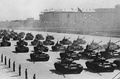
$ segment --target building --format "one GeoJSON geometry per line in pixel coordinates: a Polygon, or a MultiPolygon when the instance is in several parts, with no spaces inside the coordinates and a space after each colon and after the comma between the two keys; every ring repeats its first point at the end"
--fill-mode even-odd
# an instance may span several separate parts
{"type": "Polygon", "coordinates": [[[115,8],[98,8],[94,10],[96,11],[92,12],[82,12],[82,10],[78,8],[78,11],[61,11],[63,10],[57,11],[53,11],[55,10],[50,11],[46,11],[41,14],[40,15],[40,19],[41,27],[43,27],[45,29],[55,31],[72,32],[87,33],[91,33],[91,34],[102,32],[100,33],[107,32],[111,33],[115,31],[119,31],[120,25],[120,5],[116,5],[115,8]]]}

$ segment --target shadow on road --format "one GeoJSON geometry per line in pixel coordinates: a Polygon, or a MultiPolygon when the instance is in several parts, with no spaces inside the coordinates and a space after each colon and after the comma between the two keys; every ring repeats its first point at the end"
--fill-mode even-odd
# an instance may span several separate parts
{"type": "Polygon", "coordinates": [[[14,76],[10,76],[13,77],[19,77],[19,75],[12,75],[14,76]]]}
{"type": "Polygon", "coordinates": [[[37,62],[35,61],[30,59],[26,59],[27,61],[32,62],[37,62]]]}
{"type": "Polygon", "coordinates": [[[58,70],[53,69],[49,70],[53,73],[52,74],[54,73],[60,75],[65,75],[63,73],[56,71],[58,70]]]}
{"type": "Polygon", "coordinates": [[[9,67],[4,67],[1,69],[9,69],[9,67]]]}
{"type": "Polygon", "coordinates": [[[86,68],[82,69],[87,72],[96,73],[98,73],[94,71],[86,68]]]}
{"type": "Polygon", "coordinates": [[[59,60],[61,60],[61,58],[56,58],[59,60]]]}
{"type": "Polygon", "coordinates": [[[20,52],[12,51],[12,52],[17,54],[18,53],[29,53],[27,52],[20,52]]]}
{"type": "Polygon", "coordinates": [[[63,73],[58,71],[54,69],[49,70],[53,73],[52,74],[54,73],[60,75],[64,75],[75,74],[80,74],[78,73],[63,73]]]}
{"type": "Polygon", "coordinates": [[[26,59],[27,61],[35,63],[36,62],[47,62],[45,61],[35,61],[30,59],[26,59]]]}
{"type": "Polygon", "coordinates": [[[16,51],[12,51],[12,52],[17,54],[17,52],[16,51]]]}

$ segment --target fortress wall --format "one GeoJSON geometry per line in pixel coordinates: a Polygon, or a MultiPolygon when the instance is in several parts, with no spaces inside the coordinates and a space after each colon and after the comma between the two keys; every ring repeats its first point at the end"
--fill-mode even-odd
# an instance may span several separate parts
{"type": "Polygon", "coordinates": [[[90,12],[82,13],[77,12],[79,13],[67,13],[63,12],[65,13],[51,13],[43,14],[42,18],[41,16],[41,21],[42,27],[51,28],[62,28],[66,29],[64,28],[71,29],[75,29],[79,30],[77,29],[85,30],[85,29],[93,31],[94,30],[99,30],[103,28],[107,28],[107,26],[109,26],[114,23],[114,13],[90,13],[92,12],[88,13],[90,12]]]}
{"type": "Polygon", "coordinates": [[[46,12],[41,15],[40,16],[40,20],[42,21],[41,23],[41,27],[43,27],[48,30],[53,29],[51,30],[59,31],[70,32],[68,31],[72,32],[76,32],[89,33],[103,32],[108,33],[119,32],[120,30],[120,5],[116,5],[118,6],[115,6],[115,8],[110,8],[100,9],[100,8],[95,10],[95,12],[68,12],[60,11],[62,12],[58,11],[54,12],[55,11],[51,12],[46,12]]]}

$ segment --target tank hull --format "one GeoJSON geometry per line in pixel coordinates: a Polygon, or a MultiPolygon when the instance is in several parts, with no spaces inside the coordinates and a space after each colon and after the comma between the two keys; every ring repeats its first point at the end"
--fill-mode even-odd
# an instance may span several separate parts
{"type": "Polygon", "coordinates": [[[102,66],[102,63],[98,62],[94,63],[96,62],[90,61],[88,61],[85,63],[88,69],[96,72],[113,72],[115,70],[116,66],[113,64],[109,64],[111,63],[107,64],[103,64],[102,66]]]}
{"type": "Polygon", "coordinates": [[[25,40],[33,40],[33,37],[25,37],[25,40]]]}
{"type": "Polygon", "coordinates": [[[36,51],[40,50],[46,52],[48,52],[49,48],[48,50],[48,47],[34,47],[34,51],[36,51]]]}
{"type": "Polygon", "coordinates": [[[96,55],[95,53],[83,52],[79,52],[79,53],[81,56],[81,58],[89,59],[93,59],[97,56],[96,55]]]}
{"type": "Polygon", "coordinates": [[[101,52],[101,56],[108,59],[109,58],[120,58],[120,52],[115,51],[113,52],[109,52],[101,51],[100,54],[101,52]]]}
{"type": "Polygon", "coordinates": [[[78,54],[76,53],[60,53],[60,57],[63,58],[72,58],[74,60],[78,60],[82,57],[78,54]]]}
{"type": "Polygon", "coordinates": [[[48,61],[50,57],[49,56],[48,54],[43,54],[45,53],[41,54],[32,53],[31,55],[30,53],[30,56],[31,60],[38,61],[48,61]]]}
{"type": "Polygon", "coordinates": [[[11,46],[11,43],[9,42],[1,42],[1,44],[0,42],[1,46],[11,46]]]}
{"type": "Polygon", "coordinates": [[[26,45],[27,47],[28,43],[26,42],[17,42],[17,46],[26,45]]]}
{"type": "Polygon", "coordinates": [[[13,40],[20,40],[22,38],[20,37],[17,36],[13,37],[13,40]]]}
{"type": "Polygon", "coordinates": [[[81,46],[69,46],[69,48],[67,49],[74,51],[82,51],[84,48],[81,46]]]}
{"type": "Polygon", "coordinates": [[[29,52],[29,48],[27,47],[15,47],[15,50],[18,54],[19,52],[24,53],[29,52]]]}
{"type": "Polygon", "coordinates": [[[60,41],[60,44],[67,45],[69,45],[73,43],[70,41],[60,41]]]}
{"type": "Polygon", "coordinates": [[[48,36],[50,35],[46,36],[46,39],[50,40],[54,40],[54,37],[52,36],[48,36]]]}
{"type": "Polygon", "coordinates": [[[57,46],[52,46],[51,49],[52,47],[52,51],[65,51],[66,49],[66,47],[60,46],[61,47],[57,46]]]}
{"type": "Polygon", "coordinates": [[[57,71],[67,74],[72,74],[70,73],[75,74],[77,74],[82,72],[83,68],[84,67],[79,64],[73,63],[70,64],[70,65],[63,63],[59,62],[55,62],[57,63],[54,63],[54,66],[57,71]]]}
{"type": "Polygon", "coordinates": [[[46,45],[54,45],[54,41],[43,41],[43,44],[46,45]]]}

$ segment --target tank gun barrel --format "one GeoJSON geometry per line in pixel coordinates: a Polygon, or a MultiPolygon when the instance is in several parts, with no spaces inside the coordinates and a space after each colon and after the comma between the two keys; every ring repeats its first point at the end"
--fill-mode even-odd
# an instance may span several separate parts
{"type": "Polygon", "coordinates": [[[99,46],[93,49],[91,50],[95,50],[99,48],[99,46]]]}
{"type": "Polygon", "coordinates": [[[91,44],[94,43],[94,40],[93,40],[91,44]]]}
{"type": "Polygon", "coordinates": [[[68,39],[72,38],[70,37],[68,38],[66,39],[68,39]]]}
{"type": "Polygon", "coordinates": [[[51,35],[47,34],[47,36],[53,36],[55,35],[51,35]]]}
{"type": "Polygon", "coordinates": [[[111,39],[110,39],[108,43],[112,42],[111,41],[111,39]]]}
{"type": "Polygon", "coordinates": [[[110,39],[108,43],[107,51],[108,50],[109,50],[111,39],[110,39]]]}
{"type": "Polygon", "coordinates": [[[118,41],[116,41],[115,44],[119,42],[120,42],[120,40],[118,41]]]}
{"type": "Polygon", "coordinates": [[[98,44],[102,42],[101,40],[99,43],[98,41],[98,44]]]}
{"type": "Polygon", "coordinates": [[[63,39],[67,38],[65,37],[65,35],[63,39]]]}
{"type": "Polygon", "coordinates": [[[82,39],[81,37],[81,40],[85,38],[84,36],[82,39]]]}
{"type": "Polygon", "coordinates": [[[77,39],[79,39],[80,36],[79,35],[77,39]]]}

